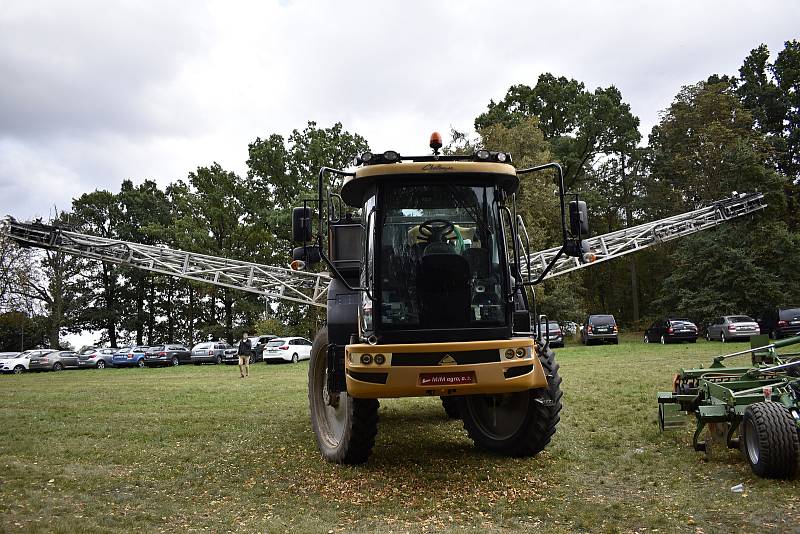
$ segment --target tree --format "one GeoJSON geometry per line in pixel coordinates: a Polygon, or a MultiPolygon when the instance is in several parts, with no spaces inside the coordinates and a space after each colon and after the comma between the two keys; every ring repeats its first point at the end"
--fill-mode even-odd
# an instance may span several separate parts
{"type": "Polygon", "coordinates": [[[785,208],[783,189],[786,180],[770,167],[768,142],[755,127],[753,115],[743,107],[730,81],[718,77],[682,89],[650,136],[651,163],[652,175],[649,184],[653,204],[677,211],[695,208],[699,204],[727,196],[733,191],[763,191],[769,203],[769,209],[752,219],[730,222],[714,231],[707,231],[677,243],[672,259],[675,270],[664,280],[660,295],[652,304],[661,312],[688,315],[700,321],[726,313],[756,312],[795,296],[798,277],[793,266],[798,259],[797,236],[789,232],[783,219],[785,208]]]}
{"type": "MultiPolygon", "coordinates": [[[[95,329],[105,329],[105,337],[112,347],[116,347],[119,325],[122,315],[122,296],[120,274],[120,268],[108,262],[103,262],[98,266],[94,264],[86,273],[89,304],[86,313],[87,325],[95,329]]],[[[73,213],[70,221],[81,231],[107,238],[118,239],[118,230],[122,216],[117,196],[107,191],[99,190],[82,195],[73,201],[73,213]]]]}

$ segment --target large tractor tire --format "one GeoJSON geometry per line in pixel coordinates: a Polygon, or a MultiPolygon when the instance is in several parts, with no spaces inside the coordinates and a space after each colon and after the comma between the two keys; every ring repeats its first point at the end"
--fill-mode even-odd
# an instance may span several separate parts
{"type": "Polygon", "coordinates": [[[312,346],[308,377],[308,394],[312,427],[320,451],[326,460],[337,463],[350,464],[364,463],[370,456],[377,432],[379,403],[377,399],[354,399],[346,391],[342,392],[329,399],[327,375],[328,369],[327,363],[328,341],[327,327],[323,327],[317,334],[312,346]]]}
{"type": "Polygon", "coordinates": [[[455,396],[443,396],[440,397],[442,405],[446,414],[449,419],[460,419],[459,397],[455,396]]]}
{"type": "Polygon", "coordinates": [[[549,387],[508,394],[492,395],[471,395],[461,397],[460,414],[464,422],[464,427],[478,448],[497,454],[520,457],[533,456],[542,451],[549,443],[556,430],[560,417],[562,393],[560,389],[561,379],[558,373],[559,366],[555,359],[555,353],[548,348],[540,358],[549,387]]]}
{"type": "Polygon", "coordinates": [[[800,456],[800,439],[792,416],[782,404],[775,402],[760,402],[751,405],[746,409],[741,425],[740,446],[755,475],[767,478],[790,478],[796,473],[800,456]]]}

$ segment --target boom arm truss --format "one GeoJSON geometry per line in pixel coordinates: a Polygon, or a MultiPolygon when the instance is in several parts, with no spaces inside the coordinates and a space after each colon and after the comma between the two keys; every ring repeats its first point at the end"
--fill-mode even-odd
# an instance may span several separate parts
{"type": "MultiPolygon", "coordinates": [[[[746,215],[765,208],[766,204],[762,193],[750,193],[736,196],[716,202],[711,205],[696,210],[587,239],[590,252],[595,257],[594,261],[587,262],[575,257],[560,256],[553,267],[548,271],[544,280],[619,257],[654,245],[698,232],[721,224],[731,219],[746,215]]],[[[527,277],[529,271],[532,279],[537,279],[560,252],[561,246],[530,254],[522,263],[522,274],[527,277]]]]}
{"type": "Polygon", "coordinates": [[[78,256],[137,268],[152,272],[244,291],[318,307],[326,307],[326,292],[330,277],[325,273],[310,273],[254,263],[171,249],[165,247],[139,244],[120,240],[99,237],[68,231],[61,228],[40,223],[21,223],[9,217],[3,222],[0,233],[20,245],[60,251],[78,256]]]}
{"type": "MultiPolygon", "coordinates": [[[[60,251],[82,257],[129,266],[152,272],[254,293],[273,298],[326,308],[327,288],[331,278],[328,273],[314,273],[293,270],[155,246],[87,235],[40,223],[20,223],[9,216],[0,227],[0,234],[21,245],[60,251]]],[[[715,226],[731,219],[755,212],[766,207],[762,193],[752,193],[723,200],[706,207],[686,213],[587,239],[590,249],[596,258],[593,262],[583,262],[578,258],[561,256],[543,279],[550,278],[606,261],[715,226]]],[[[559,254],[561,246],[530,254],[523,263],[523,275],[537,278],[559,254]]]]}

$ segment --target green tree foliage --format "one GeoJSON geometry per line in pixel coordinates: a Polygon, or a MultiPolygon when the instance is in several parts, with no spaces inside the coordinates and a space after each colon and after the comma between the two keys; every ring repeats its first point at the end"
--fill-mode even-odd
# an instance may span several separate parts
{"type": "Polygon", "coordinates": [[[658,209],[691,209],[701,203],[727,196],[732,191],[763,191],[769,203],[768,210],[756,218],[728,223],[722,227],[678,242],[672,260],[674,271],[664,280],[660,297],[653,302],[654,307],[664,313],[675,313],[703,321],[720,314],[749,312],[755,314],[769,306],[792,301],[796,296],[797,276],[793,267],[800,258],[797,251],[798,237],[789,231],[783,218],[785,214],[784,187],[786,179],[771,168],[769,144],[755,126],[753,115],[743,107],[730,81],[717,79],[684,88],[653,130],[650,140],[652,155],[652,182],[658,195],[653,195],[661,204],[658,209]]]}
{"type": "Polygon", "coordinates": [[[43,316],[30,317],[21,311],[11,311],[0,314],[0,352],[19,352],[48,345],[48,319],[43,316]]]}

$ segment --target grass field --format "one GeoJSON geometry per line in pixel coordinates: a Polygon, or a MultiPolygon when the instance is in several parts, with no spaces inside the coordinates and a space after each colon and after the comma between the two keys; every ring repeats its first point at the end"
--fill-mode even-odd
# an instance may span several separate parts
{"type": "Polygon", "coordinates": [[[510,459],[477,452],[458,421],[447,420],[437,399],[383,400],[378,440],[370,463],[355,467],[333,465],[320,459],[310,428],[305,387],[308,364],[253,366],[250,379],[240,380],[236,367],[216,366],[64,372],[0,377],[0,531],[47,531],[66,532],[109,531],[425,532],[460,531],[735,532],[798,531],[800,520],[800,481],[769,481],[755,477],[739,453],[718,450],[707,457],[691,450],[691,427],[660,435],[657,426],[655,392],[668,389],[676,368],[708,364],[711,355],[745,344],[645,345],[632,336],[617,346],[570,346],[558,351],[565,393],[561,424],[549,448],[533,459],[510,459]],[[745,493],[731,493],[730,487],[743,482],[745,493]]]}

